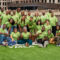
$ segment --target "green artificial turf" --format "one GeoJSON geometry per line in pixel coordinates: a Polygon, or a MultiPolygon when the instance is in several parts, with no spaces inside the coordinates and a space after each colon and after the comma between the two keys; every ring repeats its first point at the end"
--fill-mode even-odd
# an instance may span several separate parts
{"type": "Polygon", "coordinates": [[[33,48],[9,48],[0,46],[0,60],[60,60],[60,47],[56,47],[55,45],[48,45],[48,47],[46,48],[40,48],[37,46],[33,48]]]}

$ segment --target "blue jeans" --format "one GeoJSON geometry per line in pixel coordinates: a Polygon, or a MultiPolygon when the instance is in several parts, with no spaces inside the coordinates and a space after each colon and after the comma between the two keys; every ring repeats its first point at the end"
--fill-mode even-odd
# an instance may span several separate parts
{"type": "Polygon", "coordinates": [[[8,40],[8,45],[11,46],[16,44],[16,43],[15,39],[13,42],[12,39],[10,37],[6,37],[7,42],[8,40]]]}
{"type": "Polygon", "coordinates": [[[18,40],[17,43],[20,44],[25,44],[27,42],[30,44],[28,45],[32,45],[32,40],[28,39],[20,39],[22,40],[18,40]]]}
{"type": "Polygon", "coordinates": [[[3,40],[4,42],[5,36],[4,35],[0,34],[0,44],[2,44],[3,40]]]}
{"type": "Polygon", "coordinates": [[[8,44],[10,46],[17,44],[16,43],[16,41],[9,41],[8,44]]]}
{"type": "Polygon", "coordinates": [[[5,39],[6,41],[7,39],[8,45],[15,45],[16,43],[16,41],[13,41],[13,43],[11,38],[4,35],[0,34],[0,43],[2,46],[2,43],[5,39]]]}

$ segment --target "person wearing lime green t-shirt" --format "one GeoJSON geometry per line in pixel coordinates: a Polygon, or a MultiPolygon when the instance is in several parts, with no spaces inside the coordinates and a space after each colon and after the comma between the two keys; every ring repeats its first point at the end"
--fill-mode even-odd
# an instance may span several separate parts
{"type": "Polygon", "coordinates": [[[43,25],[42,30],[37,31],[37,35],[36,33],[37,38],[37,42],[40,47],[46,47],[48,43],[47,32],[45,31],[45,27],[43,25]]]}
{"type": "Polygon", "coordinates": [[[9,33],[13,32],[13,30],[14,20],[12,18],[7,21],[9,22],[6,22],[6,26],[8,30],[9,33]]]}
{"type": "Polygon", "coordinates": [[[17,8],[16,14],[20,20],[21,17],[21,12],[20,14],[21,9],[19,8],[17,8]]]}
{"type": "Polygon", "coordinates": [[[30,32],[33,34],[34,34],[34,30],[36,29],[36,23],[33,21],[33,17],[30,17],[30,19],[28,23],[28,27],[30,32]]]}
{"type": "Polygon", "coordinates": [[[55,36],[56,34],[56,25],[58,25],[58,21],[57,17],[52,14],[51,13],[50,22],[50,23],[52,27],[52,32],[55,36]]]}
{"type": "Polygon", "coordinates": [[[52,12],[52,11],[53,10],[48,10],[50,11],[45,14],[45,15],[48,20],[51,16],[52,12]]]}
{"type": "Polygon", "coordinates": [[[0,27],[0,34],[8,35],[8,31],[6,29],[6,25],[5,23],[1,29],[0,27]]]}
{"type": "Polygon", "coordinates": [[[26,17],[24,16],[23,15],[19,23],[18,22],[19,25],[19,29],[21,33],[23,31],[23,27],[26,26],[27,26],[26,17]]]}
{"type": "Polygon", "coordinates": [[[55,38],[54,35],[50,29],[49,29],[47,34],[49,42],[49,43],[54,44],[55,44],[56,40],[55,42],[55,38]]]}
{"type": "Polygon", "coordinates": [[[60,26],[56,26],[56,30],[57,28],[56,32],[56,36],[60,36],[60,26]]]}
{"type": "Polygon", "coordinates": [[[49,40],[52,38],[54,38],[54,36],[52,32],[51,33],[51,29],[49,29],[47,35],[49,40]]]}
{"type": "Polygon", "coordinates": [[[57,28],[56,33],[56,45],[59,46],[60,46],[60,26],[56,26],[56,30],[57,28]]]}
{"type": "Polygon", "coordinates": [[[0,43],[1,45],[4,40],[8,40],[7,37],[9,36],[8,32],[6,28],[6,24],[5,23],[1,29],[0,27],[0,43]]]}
{"type": "Polygon", "coordinates": [[[27,32],[27,28],[25,27],[24,26],[23,31],[21,34],[21,38],[20,42],[19,40],[20,44],[24,44],[29,43],[27,44],[32,45],[32,40],[30,40],[31,35],[30,32],[27,32]]]}
{"type": "Polygon", "coordinates": [[[8,13],[10,12],[6,11],[6,14],[2,14],[2,24],[4,24],[9,20],[8,13]]]}
{"type": "Polygon", "coordinates": [[[12,20],[13,19],[15,23],[17,23],[19,19],[19,16],[17,15],[15,9],[13,12],[12,20]]]}
{"type": "Polygon", "coordinates": [[[49,20],[46,20],[46,22],[44,26],[45,26],[46,31],[48,31],[50,28],[52,31],[52,26],[50,24],[49,20]]]}
{"type": "Polygon", "coordinates": [[[49,20],[50,20],[51,27],[52,26],[56,26],[58,21],[57,17],[52,14],[51,15],[51,16],[49,20]]]}
{"type": "Polygon", "coordinates": [[[2,24],[2,19],[0,17],[0,28],[2,24]]]}
{"type": "Polygon", "coordinates": [[[18,41],[20,36],[20,32],[17,31],[17,28],[14,28],[14,30],[10,35],[11,40],[10,43],[9,41],[10,45],[14,45],[18,43],[16,42],[18,41]]]}
{"type": "Polygon", "coordinates": [[[1,8],[0,13],[0,15],[4,14],[4,8],[1,8]]]}
{"type": "Polygon", "coordinates": [[[17,31],[17,28],[14,28],[14,30],[11,34],[10,36],[11,36],[12,41],[15,41],[13,40],[17,41],[20,36],[20,32],[17,31]]]}
{"type": "Polygon", "coordinates": [[[28,14],[26,18],[28,20],[29,20],[31,16],[31,12],[28,12],[28,14]]]}
{"type": "Polygon", "coordinates": [[[43,12],[41,16],[41,20],[42,24],[45,24],[46,19],[45,14],[45,12],[43,12]]]}
{"type": "Polygon", "coordinates": [[[37,23],[36,28],[37,26],[37,30],[41,30],[42,29],[41,20],[38,20],[37,23]]]}
{"type": "Polygon", "coordinates": [[[37,38],[38,39],[44,39],[45,36],[47,36],[47,31],[46,33],[45,28],[46,27],[42,26],[42,29],[38,31],[37,32],[38,36],[39,35],[37,38]],[[40,34],[40,33],[41,33],[42,34],[40,34]]]}
{"type": "Polygon", "coordinates": [[[36,21],[40,20],[40,16],[39,13],[35,13],[35,16],[33,18],[34,22],[38,22],[36,21]]]}

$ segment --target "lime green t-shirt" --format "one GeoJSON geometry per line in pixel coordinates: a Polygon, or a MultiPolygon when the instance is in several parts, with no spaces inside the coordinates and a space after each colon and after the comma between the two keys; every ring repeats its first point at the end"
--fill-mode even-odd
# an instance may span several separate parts
{"type": "Polygon", "coordinates": [[[47,36],[49,39],[54,37],[53,33],[49,34],[47,34],[47,36]]]}
{"type": "Polygon", "coordinates": [[[0,11],[0,15],[4,14],[4,12],[0,11]]]}
{"type": "Polygon", "coordinates": [[[16,12],[16,14],[20,20],[21,17],[21,13],[19,12],[20,13],[16,12]]]}
{"type": "Polygon", "coordinates": [[[54,17],[50,17],[50,22],[51,26],[56,26],[56,24],[58,21],[55,15],[54,17]]]}
{"type": "Polygon", "coordinates": [[[0,28],[0,32],[3,33],[7,33],[7,30],[2,28],[0,28]]]}
{"type": "Polygon", "coordinates": [[[23,39],[29,39],[30,33],[31,32],[24,33],[26,32],[22,32],[23,39]]]}
{"type": "Polygon", "coordinates": [[[60,30],[57,30],[56,33],[60,33],[60,30]]]}
{"type": "Polygon", "coordinates": [[[37,25],[37,30],[41,30],[42,28],[42,26],[41,25],[37,25]]]}
{"type": "Polygon", "coordinates": [[[29,20],[31,16],[29,16],[27,15],[26,19],[29,20]]]}
{"type": "Polygon", "coordinates": [[[51,13],[47,12],[45,15],[47,19],[50,17],[51,17],[51,13]]]}
{"type": "Polygon", "coordinates": [[[40,29],[37,33],[37,34],[40,33],[42,33],[36,38],[39,39],[43,39],[46,35],[47,37],[47,32],[46,31],[42,32],[40,29]]]}
{"type": "Polygon", "coordinates": [[[18,22],[19,19],[18,14],[17,16],[16,14],[12,16],[12,19],[16,22],[18,22]]]}
{"type": "Polygon", "coordinates": [[[34,16],[33,19],[34,22],[36,22],[42,18],[39,16],[34,16]]]}
{"type": "Polygon", "coordinates": [[[43,24],[46,20],[45,14],[44,16],[41,16],[41,21],[43,24]]]}
{"type": "Polygon", "coordinates": [[[45,29],[47,32],[50,28],[52,31],[52,26],[50,25],[46,25],[45,23],[44,27],[45,25],[45,29]]]}
{"type": "Polygon", "coordinates": [[[24,21],[26,22],[22,21],[19,23],[21,27],[23,27],[27,25],[26,21],[24,21]]]}
{"type": "Polygon", "coordinates": [[[8,28],[12,26],[13,25],[8,22],[6,22],[7,29],[8,28]]]}
{"type": "Polygon", "coordinates": [[[2,16],[2,24],[5,24],[9,19],[8,15],[4,14],[2,16]]]}
{"type": "MultiPolygon", "coordinates": [[[[60,30],[57,30],[56,33],[60,33],[60,30]]],[[[60,36],[60,35],[59,34],[59,36],[60,36]]]]}
{"type": "Polygon", "coordinates": [[[10,15],[8,15],[8,19],[11,19],[13,17],[10,15]]]}
{"type": "Polygon", "coordinates": [[[16,40],[20,37],[20,32],[15,32],[17,33],[13,32],[12,31],[11,35],[15,41],[16,40]]]}

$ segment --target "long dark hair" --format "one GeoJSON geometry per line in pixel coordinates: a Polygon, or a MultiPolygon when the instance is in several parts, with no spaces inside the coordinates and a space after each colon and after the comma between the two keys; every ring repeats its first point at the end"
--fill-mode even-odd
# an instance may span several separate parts
{"type": "Polygon", "coordinates": [[[10,24],[14,25],[15,23],[13,19],[12,18],[7,21],[11,22],[9,21],[12,19],[13,22],[10,24]]]}
{"type": "Polygon", "coordinates": [[[41,21],[42,20],[38,20],[36,23],[37,26],[39,21],[40,21],[40,25],[42,25],[41,21]]]}

